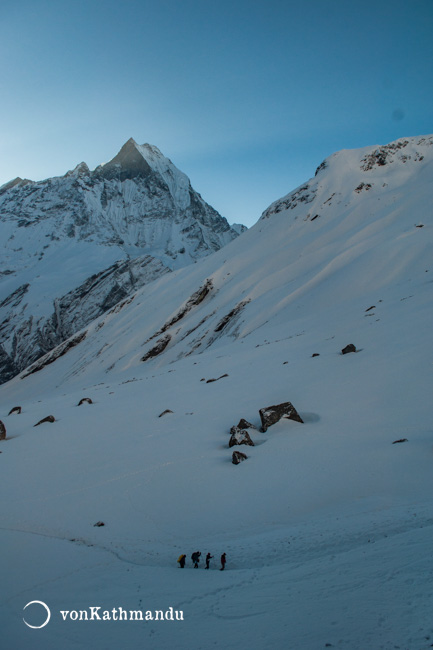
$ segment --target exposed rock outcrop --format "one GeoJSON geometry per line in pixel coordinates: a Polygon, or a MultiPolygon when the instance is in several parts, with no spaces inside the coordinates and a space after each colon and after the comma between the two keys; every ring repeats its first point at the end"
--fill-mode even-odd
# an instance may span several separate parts
{"type": "Polygon", "coordinates": [[[344,347],[341,351],[341,352],[343,355],[356,352],[356,348],[354,344],[348,344],[348,345],[344,347]]]}
{"type": "Polygon", "coordinates": [[[0,440],[2,440],[6,439],[6,428],[3,422],[0,419],[0,440]]]}
{"type": "Polygon", "coordinates": [[[213,288],[213,280],[208,278],[202,286],[190,296],[185,305],[180,308],[178,312],[161,327],[149,340],[154,338],[167,331],[171,327],[178,322],[195,307],[201,304],[213,288]]]}
{"type": "Polygon", "coordinates": [[[163,352],[168,345],[172,338],[170,334],[166,333],[163,337],[160,338],[157,342],[140,360],[144,362],[148,360],[157,356],[163,352]]]}

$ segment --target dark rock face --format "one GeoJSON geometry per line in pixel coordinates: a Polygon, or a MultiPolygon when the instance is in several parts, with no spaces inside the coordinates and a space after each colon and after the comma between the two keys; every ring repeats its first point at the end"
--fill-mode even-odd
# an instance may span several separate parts
{"type": "Polygon", "coordinates": [[[232,455],[232,463],[236,465],[242,462],[247,459],[247,458],[246,454],[243,453],[238,451],[234,451],[232,455]]]}
{"type": "MultiPolygon", "coordinates": [[[[115,179],[120,181],[131,180],[140,177],[145,180],[148,177],[156,176],[147,162],[138,151],[132,138],[131,137],[123,146],[117,155],[108,163],[99,167],[95,170],[98,176],[108,180],[115,179]]],[[[162,183],[157,176],[155,179],[162,183]]]]}
{"type": "Polygon", "coordinates": [[[348,345],[344,347],[341,351],[342,354],[344,355],[349,353],[356,352],[356,348],[354,344],[348,344],[348,345]]]}
{"type": "Polygon", "coordinates": [[[17,407],[13,407],[8,414],[8,415],[17,414],[21,414],[22,409],[21,408],[20,406],[15,406],[17,407]]]}
{"type": "Polygon", "coordinates": [[[262,431],[265,432],[272,425],[276,423],[282,418],[289,419],[302,423],[303,421],[291,402],[287,402],[281,404],[267,407],[259,410],[262,426],[262,431]]]}
{"type": "Polygon", "coordinates": [[[171,339],[172,338],[170,334],[166,334],[158,340],[155,346],[150,349],[140,360],[144,362],[161,354],[168,345],[171,339]]]}
{"type": "Polygon", "coordinates": [[[2,440],[6,439],[6,428],[3,422],[0,419],[0,440],[2,440]]]}
{"type": "Polygon", "coordinates": [[[242,430],[237,427],[233,426],[230,431],[231,436],[229,443],[229,448],[238,445],[243,445],[254,446],[254,443],[246,430],[242,430]]]}
{"type": "Polygon", "coordinates": [[[207,279],[203,285],[195,292],[189,298],[184,306],[169,320],[152,336],[150,340],[162,334],[178,322],[195,307],[201,304],[213,288],[213,283],[211,279],[207,279]]]}
{"type": "Polygon", "coordinates": [[[246,300],[239,303],[226,315],[220,320],[216,327],[214,331],[216,333],[221,331],[239,315],[244,308],[251,300],[246,300]]]}
{"type": "Polygon", "coordinates": [[[55,419],[53,415],[50,415],[42,419],[33,426],[35,427],[45,422],[54,423],[55,421],[55,419]]]}
{"type": "Polygon", "coordinates": [[[94,524],[94,527],[101,527],[105,526],[105,523],[101,521],[99,521],[94,524]]]}
{"type": "Polygon", "coordinates": [[[391,444],[403,443],[408,441],[408,439],[404,438],[396,440],[391,444]]]}

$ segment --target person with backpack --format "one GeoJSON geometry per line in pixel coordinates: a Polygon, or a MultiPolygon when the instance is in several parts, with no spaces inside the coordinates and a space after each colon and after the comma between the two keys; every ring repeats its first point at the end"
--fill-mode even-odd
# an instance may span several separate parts
{"type": "Polygon", "coordinates": [[[210,558],[211,559],[214,557],[208,552],[207,556],[206,557],[206,564],[205,569],[209,569],[210,558]]]}
{"type": "Polygon", "coordinates": [[[191,555],[191,559],[193,563],[194,568],[198,568],[198,564],[200,560],[201,552],[196,551],[191,555]]]}
{"type": "Polygon", "coordinates": [[[221,571],[224,570],[226,562],[226,553],[224,552],[221,556],[221,571]]]}
{"type": "Polygon", "coordinates": [[[185,554],[181,554],[178,559],[178,562],[180,566],[180,568],[184,568],[186,559],[186,555],[185,554]]]}

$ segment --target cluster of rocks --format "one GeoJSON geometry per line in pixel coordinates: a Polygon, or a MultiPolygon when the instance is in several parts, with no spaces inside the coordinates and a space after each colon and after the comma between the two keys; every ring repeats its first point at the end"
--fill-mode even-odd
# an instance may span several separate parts
{"type": "MultiPolygon", "coordinates": [[[[291,402],[287,402],[266,407],[259,410],[261,422],[261,432],[265,433],[268,428],[282,419],[288,419],[303,423],[302,419],[299,415],[296,409],[291,402]]],[[[230,432],[229,448],[242,445],[251,446],[255,446],[248,430],[257,430],[256,426],[242,418],[237,425],[231,427],[230,432]]],[[[232,463],[236,465],[247,459],[247,455],[235,449],[232,455],[232,463]]]]}
{"type": "MultiPolygon", "coordinates": [[[[38,426],[44,423],[54,423],[56,420],[53,415],[49,415],[42,419],[35,424],[34,427],[38,426]]],[[[6,427],[4,423],[0,419],[0,440],[5,440],[7,436],[6,427]]],[[[15,406],[9,411],[8,416],[16,414],[17,415],[22,413],[22,406],[15,406]]],[[[86,397],[79,400],[78,407],[85,403],[89,404],[93,404],[91,398],[86,397]]]]}

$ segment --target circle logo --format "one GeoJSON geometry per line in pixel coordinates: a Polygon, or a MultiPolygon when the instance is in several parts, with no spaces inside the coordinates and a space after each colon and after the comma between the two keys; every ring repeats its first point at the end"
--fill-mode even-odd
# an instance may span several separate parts
{"type": "Polygon", "coordinates": [[[32,625],[30,624],[23,618],[24,623],[30,628],[34,629],[38,629],[42,628],[47,625],[50,620],[51,616],[51,613],[49,608],[45,603],[41,601],[36,600],[28,603],[26,605],[23,609],[23,611],[29,606],[33,604],[37,604],[41,605],[45,608],[47,615],[45,622],[38,626],[32,625]]]}

